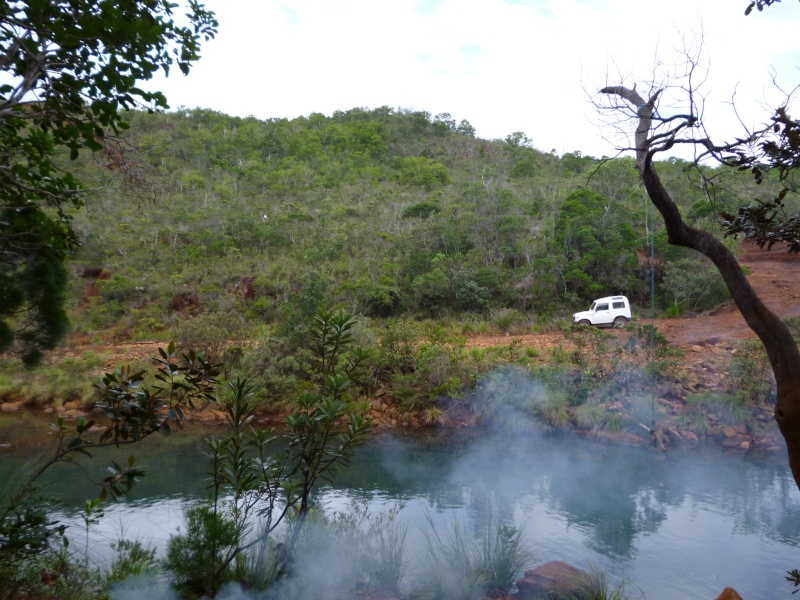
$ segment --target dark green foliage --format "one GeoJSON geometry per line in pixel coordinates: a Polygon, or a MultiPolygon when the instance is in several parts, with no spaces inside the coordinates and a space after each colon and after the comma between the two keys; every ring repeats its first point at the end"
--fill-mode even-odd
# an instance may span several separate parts
{"type": "Polygon", "coordinates": [[[635,252],[638,246],[637,235],[632,227],[630,211],[618,203],[613,202],[597,193],[586,190],[574,192],[565,200],[555,228],[557,241],[563,248],[566,257],[571,265],[564,276],[566,284],[576,293],[586,299],[606,294],[631,294],[637,288],[635,273],[637,263],[635,252]]]}
{"type": "Polygon", "coordinates": [[[398,181],[403,184],[418,186],[422,187],[428,191],[436,187],[448,184],[451,180],[447,167],[443,164],[433,159],[422,157],[410,157],[399,160],[397,167],[399,172],[398,181]]]}
{"type": "MultiPolygon", "coordinates": [[[[193,352],[180,356],[173,343],[166,349],[160,349],[160,358],[155,359],[154,384],[149,388],[142,387],[145,372],[135,372],[128,366],[106,374],[96,386],[98,395],[96,405],[103,413],[110,427],[98,436],[91,431],[95,421],[81,418],[71,430],[60,417],[50,426],[56,442],[52,455],[25,475],[25,479],[17,488],[4,490],[0,512],[0,562],[5,568],[0,570],[0,590],[11,589],[22,583],[20,577],[47,552],[66,548],[65,526],[47,516],[50,508],[46,500],[36,493],[36,483],[40,476],[56,464],[70,463],[79,455],[91,457],[96,448],[134,443],[157,432],[170,433],[171,423],[180,425],[186,406],[193,406],[195,401],[210,399],[213,395],[218,368],[193,352]]],[[[87,528],[92,524],[104,501],[109,498],[115,499],[127,493],[144,474],[131,455],[125,465],[112,461],[106,477],[99,482],[100,491],[97,498],[87,501],[84,516],[87,528]]]]}
{"type": "Polygon", "coordinates": [[[254,392],[264,406],[294,398],[306,382],[311,365],[312,355],[305,349],[296,350],[285,343],[270,336],[263,338],[256,338],[252,340],[251,346],[245,354],[240,364],[240,370],[253,374],[254,392]]]}
{"type": "Polygon", "coordinates": [[[161,0],[145,3],[128,0],[98,7],[88,0],[61,3],[18,1],[4,3],[0,8],[0,58],[3,80],[0,90],[0,248],[0,353],[12,348],[27,365],[39,361],[41,351],[52,348],[66,331],[64,258],[79,245],[72,223],[72,209],[82,206],[85,199],[78,181],[73,177],[74,163],[64,171],[59,153],[66,152],[73,161],[84,151],[105,151],[128,176],[133,175],[119,155],[114,154],[114,136],[128,127],[121,112],[144,104],[166,109],[166,99],[160,92],[144,92],[138,85],[174,64],[185,74],[199,57],[200,40],[214,37],[217,25],[214,15],[195,2],[189,6],[187,26],[178,26],[173,20],[175,5],[161,0]]]}
{"type": "Polygon", "coordinates": [[[388,317],[396,313],[399,309],[403,301],[403,297],[400,290],[397,286],[378,283],[374,283],[362,277],[358,279],[352,287],[354,295],[357,305],[361,307],[359,312],[367,316],[388,317]]]}
{"type": "Polygon", "coordinates": [[[442,211],[441,210],[441,206],[437,203],[433,202],[421,202],[412,205],[406,208],[403,213],[403,216],[407,218],[427,218],[442,211]]]}
{"type": "Polygon", "coordinates": [[[452,284],[452,290],[456,307],[460,310],[482,310],[488,307],[491,297],[491,293],[488,288],[480,285],[476,280],[477,274],[468,269],[463,269],[455,273],[452,284]]]}
{"type": "Polygon", "coordinates": [[[327,301],[325,296],[326,286],[325,280],[319,276],[314,274],[309,277],[300,291],[292,296],[282,309],[283,317],[282,334],[294,342],[302,343],[312,322],[313,316],[319,311],[325,307],[327,301]]]}
{"type": "Polygon", "coordinates": [[[341,311],[336,313],[319,312],[309,333],[315,386],[297,399],[296,412],[286,418],[284,432],[276,434],[273,429],[253,428],[255,405],[252,398],[253,384],[246,378],[227,383],[231,394],[221,404],[231,430],[229,435],[210,438],[207,443],[212,494],[211,503],[187,510],[188,530],[171,538],[165,565],[178,589],[197,595],[215,595],[225,582],[245,576],[245,553],[252,548],[256,554],[250,572],[253,585],[266,587],[277,574],[267,568],[270,534],[291,514],[295,516],[286,550],[289,556],[293,556],[311,505],[311,492],[321,479],[329,481],[335,472],[349,464],[355,447],[362,443],[372,426],[359,414],[350,412],[346,402],[350,381],[343,370],[353,363],[344,359],[345,352],[351,350],[353,321],[350,315],[341,311]],[[258,531],[254,531],[253,520],[256,514],[261,518],[258,531]],[[282,447],[274,449],[279,440],[282,447]]]}
{"type": "MultiPolygon", "coordinates": [[[[30,366],[39,362],[43,350],[52,349],[68,330],[69,324],[67,313],[65,309],[67,272],[60,256],[37,253],[32,259],[25,261],[25,266],[15,274],[14,282],[8,287],[22,287],[27,304],[25,317],[32,325],[25,325],[16,337],[19,343],[19,350],[23,363],[30,366]]],[[[22,303],[6,306],[6,314],[17,311],[22,307],[22,303]]]]}
{"type": "Polygon", "coordinates": [[[434,313],[438,313],[446,305],[451,293],[450,282],[442,268],[434,267],[433,269],[415,278],[412,284],[412,288],[414,292],[414,299],[419,306],[430,310],[434,313]]]}
{"type": "Polygon", "coordinates": [[[355,324],[352,316],[343,311],[332,312],[320,311],[314,318],[310,332],[311,338],[310,349],[315,357],[315,370],[323,379],[336,373],[343,353],[353,342],[352,329],[355,324]]]}
{"type": "MultiPolygon", "coordinates": [[[[786,580],[791,583],[794,588],[800,587],[800,570],[796,569],[787,572],[786,580]]],[[[792,594],[796,594],[800,590],[796,589],[792,590],[792,594]]]]}
{"type": "Polygon", "coordinates": [[[108,574],[106,578],[106,584],[111,584],[122,581],[133,575],[145,575],[157,567],[156,551],[155,547],[145,546],[139,541],[122,538],[111,545],[117,554],[113,560],[108,574]]]}
{"type": "MultiPolygon", "coordinates": [[[[380,107],[338,112],[331,117],[315,114],[290,120],[237,118],[201,109],[162,114],[129,113],[131,128],[125,137],[142,150],[135,161],[153,171],[164,199],[141,210],[120,196],[121,182],[109,173],[83,162],[75,173],[100,191],[88,211],[75,215],[77,229],[90,232],[85,247],[75,253],[75,281],[70,294],[75,331],[92,334],[105,328],[146,339],[161,330],[182,331],[176,322],[198,315],[240,313],[253,327],[264,326],[293,348],[305,345],[312,316],[321,307],[343,306],[356,313],[381,318],[398,315],[429,316],[510,309],[561,318],[573,310],[576,299],[593,300],[597,293],[626,293],[638,304],[644,304],[649,287],[648,249],[641,187],[630,159],[599,160],[575,154],[562,157],[536,150],[524,134],[513,134],[505,141],[476,140],[451,127],[452,118],[380,107]],[[190,308],[174,308],[177,294],[198,300],[190,308]]],[[[678,161],[661,165],[666,184],[691,206],[705,198],[684,175],[685,165],[678,161]]],[[[658,240],[656,262],[660,266],[688,256],[674,253],[658,240]]],[[[673,299],[659,288],[658,299],[666,309],[673,299]]],[[[700,210],[697,225],[707,227],[714,225],[700,210]]]]}
{"type": "Polygon", "coordinates": [[[679,314],[685,309],[692,310],[701,310],[710,308],[728,299],[730,295],[720,274],[706,258],[696,256],[692,258],[682,258],[667,263],[663,273],[663,282],[662,293],[667,299],[667,305],[671,301],[671,309],[679,314]]]}
{"type": "Polygon", "coordinates": [[[754,0],[749,3],[745,11],[745,15],[749,15],[754,7],[755,7],[760,11],[776,2],[780,2],[780,0],[754,0]]]}
{"type": "Polygon", "coordinates": [[[230,564],[220,568],[228,554],[239,546],[241,530],[239,525],[233,517],[208,504],[200,504],[186,509],[186,533],[171,537],[163,565],[165,570],[169,573],[175,587],[186,598],[199,598],[206,595],[215,596],[222,584],[235,578],[237,574],[230,564]]]}

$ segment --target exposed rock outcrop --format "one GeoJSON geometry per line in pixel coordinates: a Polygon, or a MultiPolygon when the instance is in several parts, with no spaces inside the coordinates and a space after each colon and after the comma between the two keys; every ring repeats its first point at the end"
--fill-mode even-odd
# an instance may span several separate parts
{"type": "Polygon", "coordinates": [[[736,590],[730,587],[726,587],[719,596],[718,596],[716,600],[743,600],[736,590]]]}
{"type": "Polygon", "coordinates": [[[551,592],[577,592],[577,582],[590,575],[586,572],[563,561],[551,561],[533,569],[528,570],[524,572],[524,577],[516,582],[519,593],[519,600],[533,600],[551,592]]]}

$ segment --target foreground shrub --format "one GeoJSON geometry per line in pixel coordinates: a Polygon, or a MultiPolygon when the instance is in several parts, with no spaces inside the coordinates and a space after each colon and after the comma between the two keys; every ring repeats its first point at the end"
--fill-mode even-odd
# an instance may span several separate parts
{"type": "Polygon", "coordinates": [[[622,429],[625,423],[625,419],[619,414],[609,410],[606,406],[599,402],[594,401],[590,401],[578,406],[575,410],[575,416],[578,426],[582,429],[597,431],[618,431],[622,429]]]}
{"type": "Polygon", "coordinates": [[[385,512],[370,513],[367,503],[360,504],[353,501],[345,512],[337,512],[329,517],[319,510],[311,510],[297,539],[294,552],[289,556],[288,550],[294,528],[293,521],[275,536],[276,541],[271,548],[267,569],[273,576],[269,591],[277,598],[347,597],[359,590],[365,590],[398,593],[409,563],[405,557],[407,528],[395,522],[402,505],[397,505],[385,512]]]}
{"type": "Polygon", "coordinates": [[[349,314],[320,311],[309,331],[313,387],[296,400],[296,412],[286,418],[284,432],[254,428],[255,404],[252,397],[253,386],[246,378],[227,383],[231,394],[220,404],[230,427],[229,435],[207,439],[207,454],[210,468],[212,496],[208,504],[187,510],[188,531],[171,539],[165,567],[170,573],[177,589],[187,594],[215,596],[226,582],[243,577],[250,570],[252,583],[263,588],[280,575],[289,573],[311,506],[311,493],[321,478],[329,481],[335,472],[349,464],[354,448],[362,442],[372,426],[360,414],[349,412],[345,398],[351,383],[345,374],[339,371],[341,358],[353,341],[349,333],[353,323],[349,314]],[[289,537],[281,547],[272,545],[273,569],[266,566],[271,533],[283,523],[288,525],[289,537]],[[247,556],[251,548],[258,554],[256,559],[247,556]],[[255,528],[256,515],[261,521],[255,528]]]}
{"type": "Polygon", "coordinates": [[[741,390],[747,397],[749,403],[756,406],[773,402],[776,392],[774,375],[764,347],[760,340],[745,340],[737,346],[733,366],[734,372],[730,380],[736,384],[734,391],[741,390]]]}
{"type": "Polygon", "coordinates": [[[479,539],[469,539],[462,524],[454,519],[442,533],[437,529],[430,516],[426,515],[429,528],[424,534],[427,553],[421,568],[421,581],[418,596],[430,600],[466,600],[491,595],[495,597],[508,592],[513,586],[518,576],[534,559],[533,551],[521,541],[521,530],[504,524],[487,525],[483,530],[479,539]]]}
{"type": "Polygon", "coordinates": [[[206,594],[215,596],[222,584],[242,574],[236,572],[227,558],[240,543],[241,529],[235,518],[227,514],[216,506],[204,503],[187,508],[185,512],[186,520],[186,532],[170,538],[163,566],[169,574],[175,588],[186,597],[198,598],[206,594]]]}
{"type": "Polygon", "coordinates": [[[625,592],[625,581],[621,582],[617,587],[610,589],[604,572],[594,567],[592,567],[589,573],[578,576],[570,582],[574,585],[574,591],[568,591],[554,592],[551,596],[556,600],[628,600],[629,596],[625,592]]]}

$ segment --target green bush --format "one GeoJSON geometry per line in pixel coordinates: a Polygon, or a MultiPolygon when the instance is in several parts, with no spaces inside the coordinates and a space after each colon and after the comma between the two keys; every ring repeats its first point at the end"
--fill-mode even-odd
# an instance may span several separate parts
{"type": "Polygon", "coordinates": [[[535,558],[533,552],[521,539],[521,530],[504,524],[491,522],[483,528],[477,540],[469,538],[462,524],[454,519],[445,531],[440,532],[434,525],[430,515],[426,515],[429,529],[424,532],[427,554],[422,559],[418,597],[428,600],[462,600],[489,596],[498,597],[509,592],[520,574],[535,558]]]}
{"type": "Polygon", "coordinates": [[[490,317],[490,321],[494,327],[502,333],[514,333],[522,326],[526,323],[528,318],[522,313],[515,309],[499,309],[492,312],[490,317]]]}
{"type": "Polygon", "coordinates": [[[412,281],[412,288],[414,295],[414,300],[419,306],[436,314],[441,314],[447,305],[452,292],[450,282],[445,273],[440,267],[435,267],[428,272],[418,276],[412,281]]]}
{"type": "Polygon", "coordinates": [[[399,172],[398,181],[403,184],[422,187],[429,192],[434,188],[449,184],[451,179],[448,169],[445,165],[433,159],[422,157],[407,157],[399,160],[397,166],[399,172]]]}
{"type": "Polygon", "coordinates": [[[596,431],[620,431],[624,426],[624,418],[618,413],[611,411],[603,404],[599,402],[591,400],[575,408],[575,416],[578,426],[582,429],[596,431]]]}
{"type": "Polygon", "coordinates": [[[205,595],[215,596],[223,583],[243,577],[244,572],[237,572],[233,563],[226,563],[226,559],[241,543],[241,529],[237,519],[223,508],[210,503],[204,503],[188,507],[185,511],[186,523],[185,532],[172,536],[169,541],[163,565],[175,587],[184,597],[199,598],[205,595]]]}
{"type": "Polygon", "coordinates": [[[747,398],[750,404],[757,406],[774,402],[776,387],[774,374],[763,344],[758,340],[746,340],[737,345],[733,363],[733,372],[730,381],[734,383],[732,393],[741,390],[747,398]]]}
{"type": "Polygon", "coordinates": [[[416,203],[409,206],[404,210],[402,216],[405,218],[419,218],[426,219],[441,212],[441,205],[436,202],[425,201],[425,202],[416,203]]]}
{"type": "Polygon", "coordinates": [[[173,326],[173,336],[180,347],[191,348],[204,352],[209,359],[214,362],[223,362],[232,367],[236,365],[231,360],[235,355],[227,351],[233,347],[240,347],[243,340],[248,337],[249,326],[241,314],[237,312],[226,311],[202,313],[180,321],[173,326]]]}
{"type": "Polygon", "coordinates": [[[566,394],[558,392],[550,392],[547,398],[544,402],[537,405],[534,410],[539,419],[549,428],[558,430],[565,429],[569,426],[570,422],[569,401],[566,394]]]}
{"type": "MultiPolygon", "coordinates": [[[[682,311],[684,306],[690,310],[701,310],[710,308],[728,299],[729,293],[720,273],[707,259],[692,257],[667,262],[664,271],[664,277],[661,286],[662,292],[670,296],[670,306],[677,307],[682,311]]],[[[668,316],[681,316],[679,313],[668,316]]]]}
{"type": "Polygon", "coordinates": [[[309,377],[308,373],[311,367],[311,355],[309,351],[301,348],[293,352],[287,344],[266,334],[263,338],[251,340],[250,346],[245,348],[239,367],[242,372],[253,373],[254,393],[262,407],[272,405],[285,404],[301,391],[309,377]]]}
{"type": "Polygon", "coordinates": [[[751,411],[746,395],[742,393],[725,393],[703,392],[688,395],[686,399],[686,409],[684,413],[688,427],[697,433],[702,433],[695,428],[701,429],[704,434],[710,427],[709,415],[713,415],[721,423],[727,425],[753,427],[751,411]]]}
{"type": "Polygon", "coordinates": [[[157,567],[156,549],[150,546],[146,546],[137,540],[120,539],[111,546],[117,552],[105,577],[106,586],[126,580],[129,576],[147,574],[157,567]]]}
{"type": "Polygon", "coordinates": [[[381,376],[385,379],[389,378],[394,373],[407,373],[416,369],[418,354],[418,342],[422,334],[421,326],[416,322],[408,319],[389,320],[380,339],[375,357],[375,362],[381,376]]]}
{"type": "Polygon", "coordinates": [[[93,372],[102,368],[105,363],[104,358],[90,351],[77,358],[68,358],[49,364],[43,364],[28,370],[12,370],[5,376],[0,378],[0,394],[6,393],[22,397],[31,402],[42,403],[54,401],[59,404],[73,400],[87,401],[93,394],[92,381],[94,377],[93,372]]]}

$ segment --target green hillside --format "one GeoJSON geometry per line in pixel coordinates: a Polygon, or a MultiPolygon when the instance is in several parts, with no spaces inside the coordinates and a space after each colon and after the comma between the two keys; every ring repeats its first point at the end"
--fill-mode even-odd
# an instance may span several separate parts
{"type": "MultiPolygon", "coordinates": [[[[379,108],[285,120],[240,119],[201,109],[158,115],[134,114],[125,145],[113,146],[77,174],[92,191],[88,208],[75,219],[85,245],[73,258],[75,330],[82,333],[110,329],[115,333],[145,339],[175,323],[177,311],[219,315],[220,322],[244,318],[246,326],[290,324],[298,302],[322,302],[370,317],[437,317],[475,313],[486,317],[504,308],[518,310],[532,324],[545,317],[563,316],[599,295],[623,293],[649,306],[649,266],[648,207],[631,159],[600,160],[575,153],[562,156],[538,151],[521,132],[493,141],[476,139],[468,122],[457,124],[450,116],[379,108]]],[[[685,280],[698,269],[699,257],[667,249],[657,223],[658,301],[660,309],[693,309],[711,306],[724,296],[720,286],[685,280]]],[[[713,227],[713,213],[736,203],[734,193],[711,205],[700,187],[688,182],[684,162],[673,161],[660,166],[674,194],[697,225],[713,227]]]]}
{"type": "MultiPolygon", "coordinates": [[[[261,402],[286,406],[313,377],[314,364],[308,332],[319,310],[344,310],[355,317],[356,349],[347,355],[354,400],[385,386],[404,408],[428,410],[431,421],[440,416],[439,398],[458,396],[498,365],[550,360],[553,389],[586,399],[586,386],[599,384],[590,370],[576,377],[565,354],[546,358],[514,347],[483,352],[465,350],[463,336],[472,333],[526,333],[566,328],[572,311],[586,308],[594,297],[624,293],[633,300],[635,316],[651,313],[651,243],[655,242],[656,310],[671,314],[708,308],[728,297],[718,273],[697,253],[668,246],[658,217],[652,237],[651,209],[630,158],[606,159],[541,152],[519,131],[502,140],[479,140],[468,122],[441,115],[382,108],[270,121],[232,117],[206,110],[184,110],[163,114],[132,113],[125,138],[69,165],[87,190],[88,205],[75,215],[75,228],[84,241],[70,261],[70,311],[73,334],[95,342],[176,340],[182,348],[194,348],[258,379],[261,402]]],[[[673,159],[659,165],[663,180],[695,226],[715,228],[717,211],[734,209],[757,192],[770,195],[768,184],[754,190],[750,174],[689,170],[689,163],[673,159]],[[716,184],[713,197],[700,185],[711,177],[716,184]]],[[[103,360],[93,355],[46,370],[46,376],[4,377],[0,392],[31,397],[86,397],[89,383],[80,373],[95,369],[103,360]]]]}

